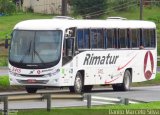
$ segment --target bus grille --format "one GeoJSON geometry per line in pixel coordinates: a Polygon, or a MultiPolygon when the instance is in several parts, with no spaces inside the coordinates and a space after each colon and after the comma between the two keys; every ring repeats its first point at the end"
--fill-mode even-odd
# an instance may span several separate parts
{"type": "Polygon", "coordinates": [[[45,75],[31,75],[19,74],[23,77],[43,77],[45,75]]]}

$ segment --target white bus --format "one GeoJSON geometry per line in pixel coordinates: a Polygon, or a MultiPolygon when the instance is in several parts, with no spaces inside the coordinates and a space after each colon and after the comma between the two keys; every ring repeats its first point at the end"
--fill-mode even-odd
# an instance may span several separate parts
{"type": "Polygon", "coordinates": [[[154,79],[156,74],[157,58],[156,25],[152,22],[148,21],[115,19],[99,20],[83,20],[54,18],[56,19],[43,19],[23,21],[15,25],[15,26],[11,35],[11,40],[10,44],[6,41],[6,48],[10,45],[9,50],[9,75],[10,85],[23,85],[28,93],[36,93],[37,90],[42,87],[69,87],[70,92],[80,93],[86,91],[90,91],[94,85],[112,85],[113,89],[117,91],[128,91],[132,82],[139,82],[154,79]]]}

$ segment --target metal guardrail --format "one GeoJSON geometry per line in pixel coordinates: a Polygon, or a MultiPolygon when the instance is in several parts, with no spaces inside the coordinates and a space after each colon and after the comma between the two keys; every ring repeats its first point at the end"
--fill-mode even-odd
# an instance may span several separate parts
{"type": "Polygon", "coordinates": [[[95,96],[91,94],[86,94],[88,95],[84,95],[84,100],[88,101],[87,102],[87,108],[91,108],[92,104],[92,102],[99,102],[103,104],[122,104],[127,105],[133,103],[146,103],[143,101],[136,100],[120,97],[115,98],[107,97],[101,97],[95,96]]]}
{"type": "Polygon", "coordinates": [[[55,92],[51,93],[52,92],[45,93],[47,92],[33,94],[29,94],[24,92],[19,92],[21,93],[12,93],[4,94],[0,94],[0,102],[3,102],[3,111],[2,111],[4,115],[9,115],[8,112],[9,114],[9,110],[8,105],[9,101],[15,101],[20,100],[18,101],[25,100],[38,100],[43,101],[41,100],[46,100],[46,107],[47,111],[51,111],[51,103],[52,99],[83,99],[83,95],[75,95],[66,93],[65,95],[61,93],[59,94],[60,93],[55,94],[55,92]]]}
{"type": "Polygon", "coordinates": [[[41,100],[46,100],[46,107],[47,111],[51,111],[51,103],[53,100],[51,99],[79,99],[83,101],[86,101],[86,104],[87,108],[91,108],[93,102],[100,102],[104,104],[110,103],[111,104],[123,104],[128,105],[130,103],[139,103],[143,101],[131,100],[127,98],[117,97],[119,98],[114,98],[102,97],[94,96],[94,94],[81,94],[77,95],[79,94],[63,93],[65,94],[61,93],[62,94],[57,93],[53,92],[55,93],[48,92],[48,93],[46,92],[33,94],[29,94],[24,92],[20,92],[18,93],[12,93],[4,94],[0,94],[0,101],[3,102],[3,114],[5,115],[9,115],[9,111],[10,112],[8,107],[9,101],[26,100],[38,100],[43,101],[41,100]]]}

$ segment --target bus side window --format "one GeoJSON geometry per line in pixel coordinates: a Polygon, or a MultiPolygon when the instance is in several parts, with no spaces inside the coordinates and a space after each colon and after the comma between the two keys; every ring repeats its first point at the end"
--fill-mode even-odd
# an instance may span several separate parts
{"type": "Polygon", "coordinates": [[[144,48],[144,39],[145,39],[143,30],[141,29],[139,29],[139,48],[142,49],[144,48]]]}
{"type": "Polygon", "coordinates": [[[97,32],[97,46],[98,44],[97,48],[104,48],[104,33],[103,29],[98,29],[97,32]]]}
{"type": "Polygon", "coordinates": [[[113,46],[112,44],[113,48],[119,48],[118,44],[119,46],[118,41],[118,29],[114,29],[114,32],[112,40],[113,38],[113,46]]]}
{"type": "Polygon", "coordinates": [[[139,46],[138,47],[140,37],[140,33],[139,33],[138,29],[132,29],[131,32],[131,43],[132,41],[131,45],[132,43],[132,48],[138,48],[139,46]]]}
{"type": "Polygon", "coordinates": [[[126,43],[128,48],[132,47],[131,46],[131,34],[130,29],[127,29],[127,38],[126,43]]]}
{"type": "Polygon", "coordinates": [[[93,48],[97,48],[97,29],[92,29],[91,32],[91,47],[93,48]]]}
{"type": "Polygon", "coordinates": [[[84,42],[83,37],[83,29],[79,29],[78,31],[77,29],[77,42],[78,46],[77,44],[78,48],[78,49],[82,49],[83,47],[84,42]]]}
{"type": "Polygon", "coordinates": [[[113,30],[111,29],[107,29],[107,37],[106,35],[107,39],[106,42],[107,40],[107,48],[112,48],[113,40],[113,30]]]}
{"type": "Polygon", "coordinates": [[[90,48],[90,34],[89,29],[84,29],[84,37],[83,44],[84,44],[83,48],[90,48]]]}
{"type": "Polygon", "coordinates": [[[104,47],[106,50],[107,46],[107,41],[108,43],[107,38],[107,30],[106,29],[102,31],[104,31],[104,47]]]}
{"type": "Polygon", "coordinates": [[[145,44],[145,47],[151,47],[151,33],[150,29],[144,29],[143,32],[143,36],[145,44]]]}
{"type": "Polygon", "coordinates": [[[151,47],[155,48],[156,45],[155,38],[156,40],[155,29],[150,29],[150,33],[151,41],[151,47]]]}
{"type": "Polygon", "coordinates": [[[119,29],[119,44],[120,48],[126,48],[126,29],[119,29]]]}

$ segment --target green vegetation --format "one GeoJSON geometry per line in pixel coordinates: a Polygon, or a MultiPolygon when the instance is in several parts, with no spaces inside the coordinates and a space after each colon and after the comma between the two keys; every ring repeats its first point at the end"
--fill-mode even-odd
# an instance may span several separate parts
{"type": "Polygon", "coordinates": [[[41,14],[29,13],[17,13],[17,14],[6,16],[1,16],[0,19],[0,41],[4,40],[7,34],[10,35],[12,30],[16,23],[20,22],[21,21],[32,19],[42,19],[47,18],[51,18],[54,16],[41,14]]]}
{"type": "Polygon", "coordinates": [[[160,66],[160,62],[157,62],[157,66],[160,66]]]}
{"type": "Polygon", "coordinates": [[[6,15],[14,13],[16,10],[16,5],[12,2],[9,0],[0,0],[0,13],[3,13],[0,15],[6,15]]]}
{"type": "MultiPolygon", "coordinates": [[[[132,111],[133,111],[137,109],[138,110],[143,110],[143,112],[149,113],[149,110],[156,109],[160,109],[160,102],[153,102],[151,103],[136,104],[132,104],[125,106],[127,105],[112,105],[96,106],[92,106],[92,108],[90,109],[85,108],[87,107],[79,107],[69,108],[55,109],[55,108],[50,111],[52,112],[47,112],[47,111],[43,109],[39,110],[29,110],[25,111],[27,110],[20,111],[19,110],[18,115],[47,115],[45,114],[50,115],[109,115],[109,111],[112,110],[112,111],[115,110],[119,110],[119,111],[121,110],[125,112],[127,111],[125,110],[132,111]]],[[[138,115],[138,113],[136,114],[138,115]]],[[[110,115],[112,115],[111,113],[110,115]]]]}
{"type": "Polygon", "coordinates": [[[0,87],[8,87],[9,85],[9,80],[8,76],[0,76],[0,87]]]}
{"type": "Polygon", "coordinates": [[[106,11],[108,3],[107,4],[107,0],[84,0],[86,1],[82,0],[69,0],[69,3],[73,8],[74,15],[78,15],[77,14],[82,16],[86,16],[87,18],[88,14],[92,14],[98,11],[101,11],[100,14],[99,14],[93,17],[101,16],[100,15],[104,14],[105,10],[106,11]]]}
{"type": "Polygon", "coordinates": [[[6,66],[8,62],[6,57],[2,57],[4,56],[0,57],[0,66],[6,66]]]}

